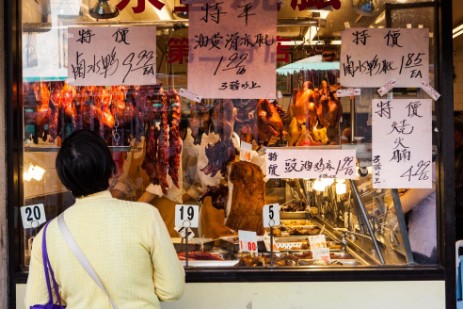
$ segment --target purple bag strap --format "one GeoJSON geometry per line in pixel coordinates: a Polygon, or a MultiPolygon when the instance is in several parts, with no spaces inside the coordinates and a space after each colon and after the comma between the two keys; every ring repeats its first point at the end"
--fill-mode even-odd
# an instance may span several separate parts
{"type": "Polygon", "coordinates": [[[44,228],[42,240],[42,255],[44,267],[45,276],[49,295],[49,300],[48,304],[52,304],[54,303],[53,299],[52,286],[51,288],[50,277],[51,277],[53,283],[53,287],[56,292],[57,298],[60,306],[62,305],[61,302],[58,286],[54,276],[54,273],[52,269],[51,264],[49,260],[48,255],[46,243],[46,232],[48,225],[51,221],[49,221],[45,224],[44,228]]]}

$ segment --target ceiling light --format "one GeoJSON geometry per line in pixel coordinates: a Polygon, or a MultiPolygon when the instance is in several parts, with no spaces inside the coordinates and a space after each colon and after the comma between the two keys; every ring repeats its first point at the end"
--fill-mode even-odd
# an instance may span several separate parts
{"type": "Polygon", "coordinates": [[[91,16],[96,19],[108,19],[116,17],[119,15],[119,11],[116,7],[112,6],[109,2],[109,0],[98,0],[97,4],[92,8],[91,8],[89,12],[90,16],[91,16]]]}
{"type": "Polygon", "coordinates": [[[311,43],[314,38],[316,35],[318,30],[316,26],[310,26],[304,36],[304,41],[307,43],[311,43]]]}
{"type": "Polygon", "coordinates": [[[42,179],[45,172],[45,171],[42,167],[38,166],[34,166],[33,164],[29,164],[28,168],[27,170],[23,172],[23,179],[26,181],[30,181],[33,179],[39,181],[42,179]]]}
{"type": "Polygon", "coordinates": [[[463,24],[460,24],[460,25],[454,28],[452,32],[453,34],[453,39],[454,39],[460,35],[463,34],[463,24]]]}
{"type": "Polygon", "coordinates": [[[382,0],[352,0],[352,6],[355,12],[356,11],[359,15],[364,16],[372,16],[378,13],[383,10],[384,6],[384,1],[382,0]]]}

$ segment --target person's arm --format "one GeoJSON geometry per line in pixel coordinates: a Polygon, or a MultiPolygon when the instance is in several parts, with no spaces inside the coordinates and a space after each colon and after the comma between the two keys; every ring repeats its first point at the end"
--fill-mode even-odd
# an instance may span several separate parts
{"type": "Polygon", "coordinates": [[[150,225],[151,229],[152,243],[151,253],[153,268],[153,278],[155,293],[161,301],[167,302],[177,300],[183,295],[185,283],[185,275],[184,270],[179,260],[166,227],[157,209],[153,208],[153,209],[150,225]]]}
{"type": "Polygon", "coordinates": [[[435,191],[435,184],[433,181],[432,186],[432,188],[428,189],[410,189],[405,192],[400,198],[401,203],[403,212],[406,213],[408,212],[419,203],[428,196],[435,191]]]}

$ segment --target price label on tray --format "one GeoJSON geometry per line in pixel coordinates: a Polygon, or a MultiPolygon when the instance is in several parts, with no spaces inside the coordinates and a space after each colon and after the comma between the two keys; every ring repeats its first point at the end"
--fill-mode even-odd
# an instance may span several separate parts
{"type": "Polygon", "coordinates": [[[175,207],[175,227],[179,228],[186,227],[186,228],[191,227],[198,227],[199,217],[199,206],[197,205],[189,205],[177,204],[175,207]]]}
{"type": "Polygon", "coordinates": [[[325,235],[316,235],[312,236],[309,236],[310,250],[311,248],[313,259],[319,260],[320,259],[327,261],[331,260],[330,259],[330,250],[327,246],[326,239],[325,235]]]}
{"type": "Polygon", "coordinates": [[[239,251],[242,252],[258,253],[257,242],[257,237],[256,232],[239,230],[238,232],[239,242],[239,251]]]}
{"type": "Polygon", "coordinates": [[[271,227],[280,225],[280,207],[278,203],[274,203],[276,204],[270,204],[264,205],[263,210],[263,226],[266,227],[271,227]]]}
{"type": "Polygon", "coordinates": [[[311,250],[316,249],[327,248],[326,238],[325,235],[312,235],[314,236],[309,236],[310,248],[311,250]]]}
{"type": "Polygon", "coordinates": [[[320,248],[316,249],[312,249],[312,255],[313,259],[318,260],[322,260],[329,261],[330,259],[330,252],[329,248],[320,248]]]}

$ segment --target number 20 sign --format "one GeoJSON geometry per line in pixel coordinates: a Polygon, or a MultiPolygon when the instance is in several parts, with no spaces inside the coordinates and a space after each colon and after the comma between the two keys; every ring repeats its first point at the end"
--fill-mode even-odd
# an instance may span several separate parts
{"type": "Polygon", "coordinates": [[[199,217],[199,206],[197,205],[188,205],[178,204],[177,206],[176,204],[175,215],[175,227],[181,228],[182,227],[198,227],[199,217]]]}
{"type": "Polygon", "coordinates": [[[30,228],[35,228],[46,222],[46,218],[43,204],[34,204],[36,205],[31,205],[20,207],[20,211],[24,230],[25,229],[30,228]]]}

